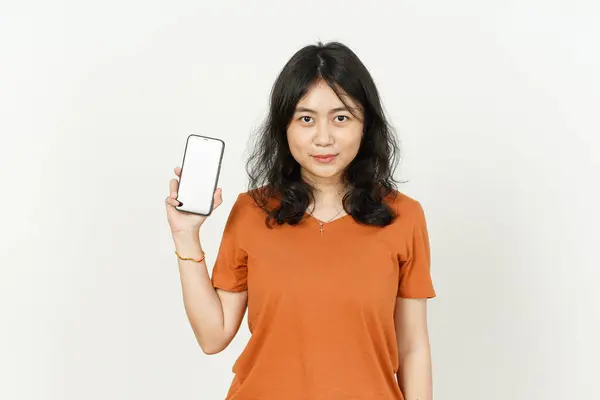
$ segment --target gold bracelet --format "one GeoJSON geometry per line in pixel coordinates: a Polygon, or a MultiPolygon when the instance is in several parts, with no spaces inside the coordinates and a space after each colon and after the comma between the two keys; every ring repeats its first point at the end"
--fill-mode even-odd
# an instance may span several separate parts
{"type": "Polygon", "coordinates": [[[184,260],[188,260],[193,261],[197,263],[203,262],[205,258],[205,254],[199,259],[189,258],[185,258],[178,254],[177,250],[175,250],[175,253],[179,259],[184,260]]]}

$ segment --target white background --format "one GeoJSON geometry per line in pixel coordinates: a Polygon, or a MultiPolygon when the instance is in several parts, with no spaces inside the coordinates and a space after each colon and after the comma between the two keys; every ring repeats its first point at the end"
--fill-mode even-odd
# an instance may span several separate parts
{"type": "Polygon", "coordinates": [[[171,2],[114,0],[101,2],[2,2],[0,8],[0,240],[0,399],[223,399],[232,377],[230,368],[249,337],[246,320],[231,347],[219,355],[205,356],[197,345],[184,313],[176,261],[163,207],[173,167],[180,164],[186,136],[192,132],[221,137],[227,143],[221,179],[225,203],[203,226],[203,245],[212,266],[227,215],[236,195],[247,188],[244,167],[247,139],[264,117],[271,85],[288,58],[303,45],[340,39],[356,52],[374,76],[388,114],[401,139],[404,156],[398,178],[411,180],[400,189],[422,202],[429,220],[434,276],[438,297],[429,304],[436,399],[467,400],[598,399],[599,315],[599,162],[600,54],[598,50],[600,3],[593,1],[431,1],[171,2]]]}

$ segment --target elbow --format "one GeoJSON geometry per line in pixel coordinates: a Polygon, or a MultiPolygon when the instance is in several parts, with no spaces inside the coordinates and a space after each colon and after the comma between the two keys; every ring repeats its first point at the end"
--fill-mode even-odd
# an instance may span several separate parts
{"type": "Polygon", "coordinates": [[[210,343],[203,341],[197,340],[198,343],[204,354],[209,355],[214,355],[219,353],[223,351],[226,347],[219,343],[213,342],[214,343],[210,343]]]}
{"type": "Polygon", "coordinates": [[[417,347],[413,347],[402,350],[398,352],[399,361],[401,364],[412,363],[416,362],[420,364],[423,363],[431,363],[431,350],[429,346],[419,346],[417,347]]]}
{"type": "Polygon", "coordinates": [[[231,340],[222,330],[208,330],[200,331],[200,329],[193,329],[195,338],[198,344],[202,350],[204,354],[208,355],[212,355],[217,354],[221,352],[226,348],[227,348],[231,340]]]}
{"type": "Polygon", "coordinates": [[[430,343],[429,336],[427,332],[423,332],[419,334],[405,335],[399,335],[397,343],[399,352],[407,354],[416,353],[426,352],[430,351],[430,343]]]}
{"type": "Polygon", "coordinates": [[[219,353],[224,349],[210,348],[200,346],[204,354],[207,355],[214,355],[219,353]]]}

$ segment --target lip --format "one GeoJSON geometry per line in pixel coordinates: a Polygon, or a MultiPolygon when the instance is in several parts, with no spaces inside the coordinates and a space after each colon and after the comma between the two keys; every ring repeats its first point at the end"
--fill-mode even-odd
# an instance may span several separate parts
{"type": "Polygon", "coordinates": [[[317,161],[321,163],[329,163],[333,161],[337,156],[337,154],[326,154],[324,155],[313,155],[312,157],[317,161]]]}

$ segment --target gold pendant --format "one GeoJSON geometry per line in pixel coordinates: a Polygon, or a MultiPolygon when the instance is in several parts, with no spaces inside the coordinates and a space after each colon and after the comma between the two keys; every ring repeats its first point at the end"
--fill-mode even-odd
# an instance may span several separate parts
{"type": "Polygon", "coordinates": [[[321,236],[323,235],[323,231],[324,229],[323,226],[325,225],[320,223],[320,228],[319,228],[321,236]]]}

